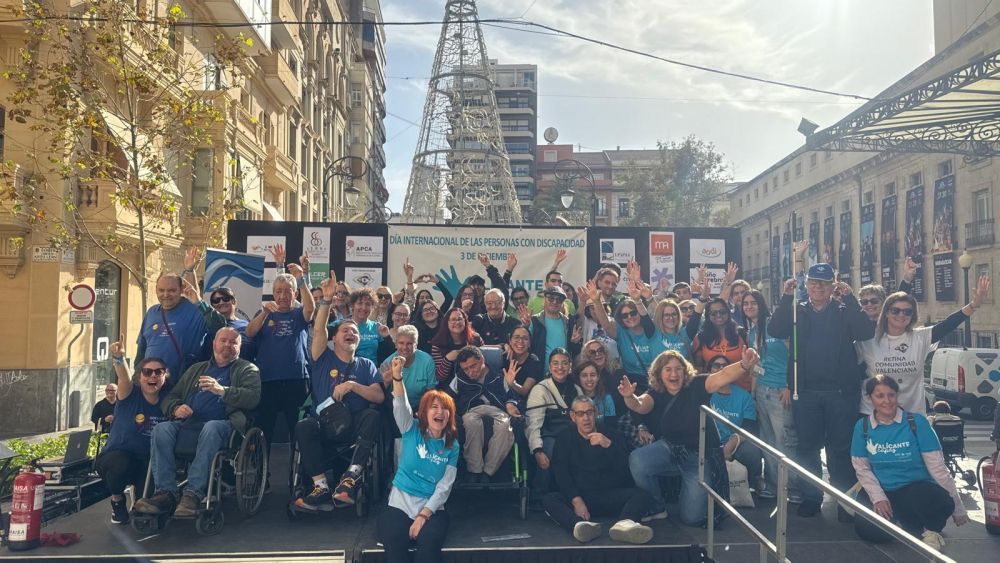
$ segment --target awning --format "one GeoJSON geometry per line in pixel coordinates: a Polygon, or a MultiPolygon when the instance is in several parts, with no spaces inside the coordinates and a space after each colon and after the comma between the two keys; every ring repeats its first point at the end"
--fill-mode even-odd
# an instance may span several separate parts
{"type": "Polygon", "coordinates": [[[807,137],[807,146],[813,150],[877,152],[881,151],[960,154],[978,158],[1000,155],[1000,49],[971,63],[904,93],[873,100],[833,126],[807,137]]]}
{"type": "Polygon", "coordinates": [[[265,201],[261,201],[265,214],[265,215],[269,216],[271,221],[282,221],[284,220],[279,211],[272,205],[265,201]]]}
{"type": "MultiPolygon", "coordinates": [[[[128,148],[132,146],[132,135],[130,125],[122,118],[102,108],[102,116],[111,134],[116,138],[122,150],[126,152],[126,158],[132,166],[128,148]]],[[[135,171],[139,179],[147,179],[153,176],[153,172],[149,168],[147,163],[143,162],[142,151],[148,150],[153,151],[161,150],[154,146],[149,138],[142,131],[137,131],[135,139],[135,148],[139,150],[139,170],[135,171]]],[[[173,178],[168,177],[162,185],[164,191],[177,198],[183,198],[173,178]]],[[[164,164],[166,165],[168,159],[164,156],[164,164]]]]}

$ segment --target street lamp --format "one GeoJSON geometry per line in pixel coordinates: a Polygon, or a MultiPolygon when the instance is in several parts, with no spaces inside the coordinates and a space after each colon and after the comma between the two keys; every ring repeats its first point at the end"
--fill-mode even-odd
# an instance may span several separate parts
{"type": "MultiPolygon", "coordinates": [[[[334,177],[344,177],[354,180],[362,178],[368,173],[368,164],[363,158],[354,156],[345,156],[333,161],[324,169],[322,183],[322,214],[324,222],[328,222],[330,218],[329,213],[329,182],[334,177]]],[[[357,194],[361,193],[352,185],[345,189],[345,197],[348,201],[348,206],[352,207],[349,191],[354,190],[357,194]]],[[[357,195],[353,203],[357,202],[357,195]]]]}
{"type": "MultiPolygon", "coordinates": [[[[596,187],[592,170],[584,163],[575,159],[563,159],[556,162],[553,171],[554,176],[560,180],[574,182],[578,179],[584,179],[589,183],[591,191],[590,212],[590,226],[596,226],[597,199],[596,192],[596,187]]],[[[571,207],[575,196],[575,192],[570,186],[560,194],[560,199],[563,206],[567,209],[571,207]]]]}
{"type": "MultiPolygon", "coordinates": [[[[973,263],[973,258],[966,249],[958,258],[959,264],[963,271],[964,283],[964,293],[965,303],[970,302],[969,271],[973,263]]],[[[971,318],[966,316],[964,330],[964,345],[966,349],[972,347],[971,340],[971,318]]]]}

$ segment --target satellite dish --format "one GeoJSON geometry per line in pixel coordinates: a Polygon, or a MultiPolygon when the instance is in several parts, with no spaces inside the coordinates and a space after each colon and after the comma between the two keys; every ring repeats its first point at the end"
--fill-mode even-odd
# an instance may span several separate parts
{"type": "Polygon", "coordinates": [[[543,131],[543,136],[546,141],[550,143],[554,143],[558,138],[559,133],[557,129],[553,127],[549,127],[543,131]]]}

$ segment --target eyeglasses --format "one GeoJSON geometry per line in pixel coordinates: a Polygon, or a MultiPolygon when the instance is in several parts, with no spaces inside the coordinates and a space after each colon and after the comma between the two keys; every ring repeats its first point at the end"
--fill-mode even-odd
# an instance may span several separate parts
{"type": "Polygon", "coordinates": [[[877,305],[881,303],[881,300],[877,298],[870,298],[866,299],[860,299],[859,301],[860,305],[864,306],[871,305],[877,305]]]}
{"type": "Polygon", "coordinates": [[[623,311],[620,313],[620,317],[623,318],[630,318],[639,316],[639,314],[637,310],[630,310],[628,311],[623,311]]]}
{"type": "Polygon", "coordinates": [[[681,306],[680,309],[682,313],[692,313],[696,310],[694,306],[681,306]]]}
{"type": "Polygon", "coordinates": [[[898,316],[912,317],[914,313],[914,309],[910,308],[906,308],[890,307],[888,310],[889,315],[898,316]]]}
{"type": "Polygon", "coordinates": [[[167,369],[162,367],[160,368],[141,368],[140,372],[143,376],[148,377],[157,377],[161,376],[165,374],[167,369]]]}
{"type": "Polygon", "coordinates": [[[594,357],[595,356],[602,356],[606,355],[605,351],[602,349],[588,349],[587,352],[588,356],[594,357]]]}
{"type": "Polygon", "coordinates": [[[227,303],[232,302],[235,298],[232,296],[223,294],[223,295],[216,296],[211,298],[211,305],[217,305],[224,302],[227,303]]]}
{"type": "Polygon", "coordinates": [[[728,310],[720,309],[709,310],[709,316],[714,317],[726,317],[730,314],[728,310]]]}
{"type": "Polygon", "coordinates": [[[662,316],[666,318],[675,318],[673,319],[679,318],[679,314],[675,312],[664,312],[662,316]]]}
{"type": "Polygon", "coordinates": [[[394,318],[407,318],[411,315],[408,313],[404,311],[400,311],[402,312],[394,312],[392,316],[394,318]]]}
{"type": "Polygon", "coordinates": [[[335,293],[335,296],[344,298],[345,297],[349,297],[349,293],[345,291],[339,291],[335,293]]]}
{"type": "Polygon", "coordinates": [[[596,416],[596,411],[592,409],[580,411],[576,410],[573,410],[572,413],[577,416],[583,418],[592,418],[596,416]]]}
{"type": "Polygon", "coordinates": [[[379,300],[388,300],[392,297],[390,295],[384,294],[378,294],[377,296],[379,300]]]}
{"type": "Polygon", "coordinates": [[[427,313],[437,314],[438,310],[437,308],[431,307],[427,307],[422,310],[422,314],[429,314],[427,313]]]}

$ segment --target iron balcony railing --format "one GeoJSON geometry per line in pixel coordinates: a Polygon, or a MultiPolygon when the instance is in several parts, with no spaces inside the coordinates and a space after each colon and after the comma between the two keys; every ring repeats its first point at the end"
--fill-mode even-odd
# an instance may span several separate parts
{"type": "Polygon", "coordinates": [[[989,246],[995,243],[994,219],[990,218],[971,222],[966,224],[966,242],[967,246],[989,246]]]}
{"type": "MultiPolygon", "coordinates": [[[[760,563],[768,563],[769,553],[783,563],[792,563],[787,557],[788,489],[790,469],[801,480],[820,489],[842,505],[854,511],[856,518],[864,518],[894,537],[925,559],[932,562],[951,563],[956,561],[935,550],[897,526],[803,468],[782,453],[753,434],[738,426],[707,406],[701,406],[700,411],[699,459],[699,484],[708,493],[707,522],[714,522],[716,503],[748,532],[760,544],[759,557],[760,563]],[[740,435],[741,439],[751,441],[763,451],[769,462],[773,459],[779,464],[778,470],[775,541],[771,540],[740,514],[738,510],[712,489],[705,479],[706,426],[710,418],[716,422],[726,425],[731,431],[740,435]]],[[[707,525],[707,552],[709,559],[714,558],[714,525],[707,525]]]]}

